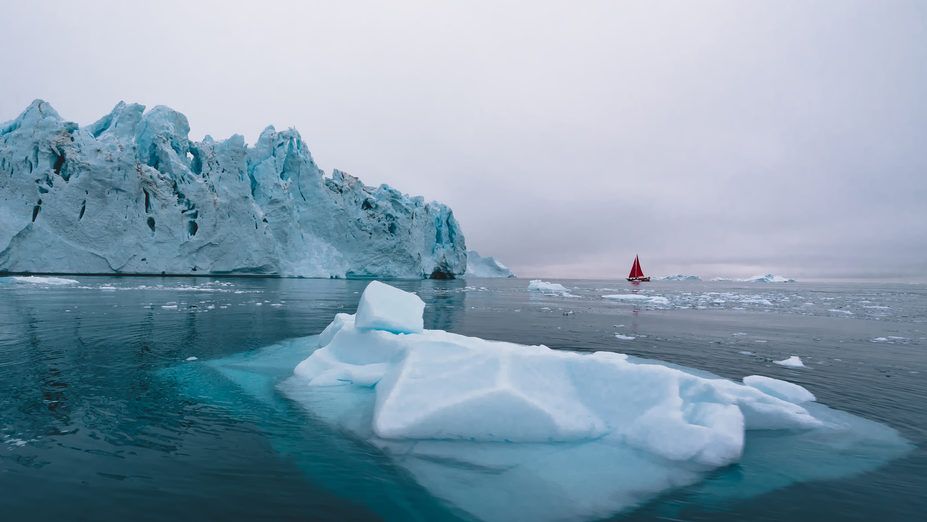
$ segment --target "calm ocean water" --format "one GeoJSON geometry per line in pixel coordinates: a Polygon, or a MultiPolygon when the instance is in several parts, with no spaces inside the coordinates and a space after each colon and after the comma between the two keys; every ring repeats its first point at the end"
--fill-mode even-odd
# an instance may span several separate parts
{"type": "MultiPolygon", "coordinates": [[[[223,278],[72,277],[77,283],[62,286],[0,277],[0,512],[3,520],[139,520],[170,519],[454,520],[467,517],[435,498],[381,453],[317,422],[280,394],[272,413],[253,406],[246,395],[231,389],[218,401],[206,391],[232,386],[224,382],[193,382],[176,379],[178,367],[249,352],[290,339],[319,333],[338,311],[352,313],[366,281],[223,278]]],[[[426,302],[425,327],[558,349],[616,351],[709,371],[735,380],[756,373],[795,382],[811,390],[821,403],[895,428],[915,447],[910,453],[875,470],[834,480],[794,484],[758,496],[706,502],[695,486],[673,490],[615,519],[754,520],[921,519],[927,512],[927,285],[659,282],[633,286],[623,281],[555,280],[568,288],[570,297],[527,291],[527,280],[472,280],[468,281],[400,281],[392,284],[418,293],[426,302]],[[808,368],[790,369],[772,362],[798,354],[808,368]],[[652,300],[607,300],[601,296],[636,294],[652,300]]]]}

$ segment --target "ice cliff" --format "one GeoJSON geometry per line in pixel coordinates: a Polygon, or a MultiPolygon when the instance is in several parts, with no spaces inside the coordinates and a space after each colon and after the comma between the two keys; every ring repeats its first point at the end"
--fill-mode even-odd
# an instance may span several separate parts
{"type": "Polygon", "coordinates": [[[317,277],[348,277],[447,278],[462,275],[466,269],[466,242],[451,210],[445,205],[406,195],[384,184],[375,189],[336,169],[329,177],[316,165],[304,141],[295,129],[279,132],[268,126],[253,146],[246,145],[240,134],[219,142],[208,136],[201,142],[190,141],[186,116],[162,105],[145,112],[144,105],[119,103],[112,112],[93,124],[82,127],[62,119],[48,103],[37,99],[15,120],[0,124],[0,272],[176,274],[251,274],[317,277]]]}

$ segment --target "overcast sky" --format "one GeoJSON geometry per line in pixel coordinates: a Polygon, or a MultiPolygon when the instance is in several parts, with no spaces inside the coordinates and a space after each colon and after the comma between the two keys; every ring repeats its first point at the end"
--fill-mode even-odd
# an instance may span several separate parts
{"type": "Polygon", "coordinates": [[[265,126],[297,127],[323,170],[342,169],[375,186],[383,183],[451,205],[471,248],[500,259],[522,276],[571,277],[624,277],[638,252],[646,273],[737,277],[769,272],[796,278],[881,278],[927,280],[927,2],[920,1],[502,2],[200,2],[3,2],[0,6],[0,121],[15,118],[35,97],[47,100],[63,117],[85,125],[108,113],[119,100],[174,107],[189,117],[192,139],[243,134],[251,144],[265,126]]]}

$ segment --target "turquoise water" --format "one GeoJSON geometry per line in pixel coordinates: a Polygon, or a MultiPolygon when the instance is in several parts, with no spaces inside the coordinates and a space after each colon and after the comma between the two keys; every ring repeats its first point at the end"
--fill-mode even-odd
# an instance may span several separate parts
{"type": "MultiPolygon", "coordinates": [[[[319,280],[105,277],[72,276],[77,283],[59,286],[0,277],[0,506],[6,520],[50,518],[110,520],[177,518],[225,518],[442,520],[467,519],[469,515],[435,497],[386,455],[316,420],[273,388],[281,369],[293,365],[306,355],[286,340],[318,334],[337,312],[353,312],[364,281],[319,280]],[[236,372],[236,361],[245,362],[260,352],[267,371],[236,372]]],[[[617,281],[561,281],[576,298],[527,292],[525,280],[401,281],[395,285],[418,292],[426,302],[425,327],[561,349],[618,351],[708,371],[734,379],[757,373],[796,382],[810,389],[823,404],[890,426],[913,444],[911,451],[874,469],[795,484],[786,476],[774,490],[757,492],[744,486],[754,464],[773,454],[759,437],[747,442],[756,454],[743,466],[720,470],[701,483],[670,491],[632,511],[614,515],[623,519],[664,517],[692,520],[917,518],[927,510],[927,401],[927,356],[927,287],[913,286],[657,282],[636,287],[617,281]],[[651,304],[605,300],[602,295],[635,293],[665,298],[651,304]],[[799,354],[808,368],[790,369],[772,363],[799,354]]]]}

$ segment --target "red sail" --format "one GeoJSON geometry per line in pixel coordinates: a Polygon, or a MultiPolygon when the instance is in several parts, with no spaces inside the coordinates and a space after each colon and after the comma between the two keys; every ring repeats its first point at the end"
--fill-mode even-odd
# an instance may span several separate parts
{"type": "Polygon", "coordinates": [[[638,278],[643,277],[643,273],[640,265],[638,256],[636,256],[629,275],[628,278],[638,278]]]}

